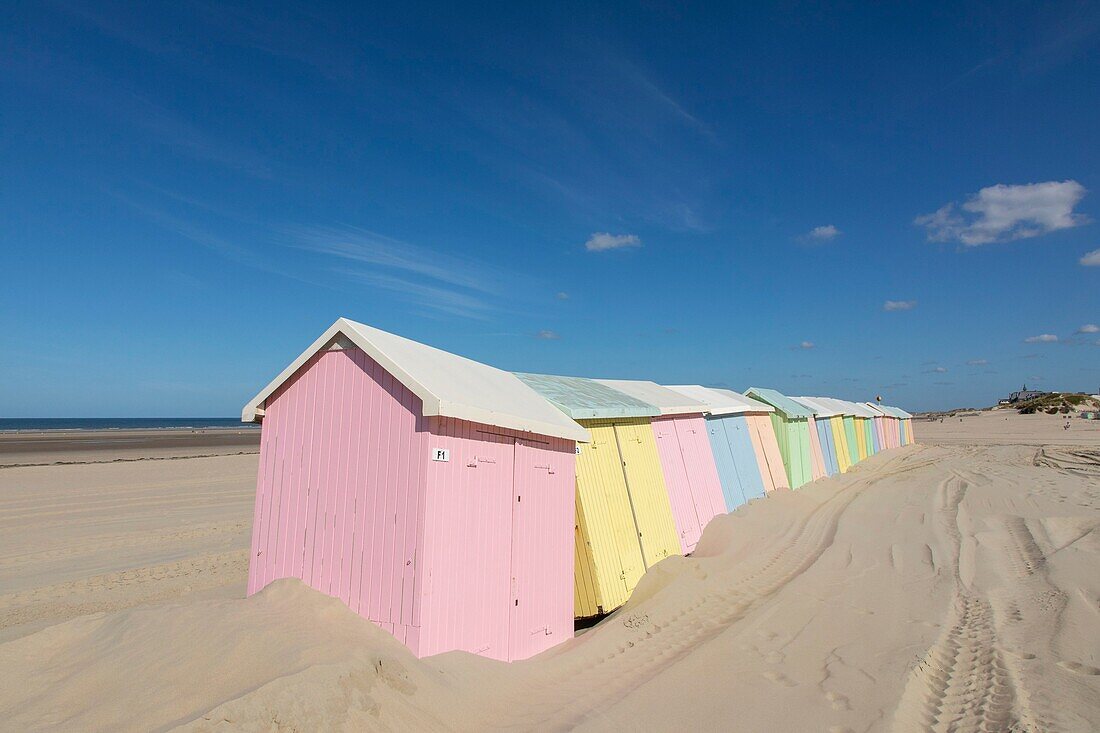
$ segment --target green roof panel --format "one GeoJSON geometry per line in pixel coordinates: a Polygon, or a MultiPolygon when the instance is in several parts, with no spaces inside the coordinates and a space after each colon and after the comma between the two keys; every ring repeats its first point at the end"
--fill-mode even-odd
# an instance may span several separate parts
{"type": "Polygon", "coordinates": [[[661,408],[630,396],[616,389],[587,378],[523,373],[516,372],[516,376],[571,418],[575,419],[588,419],[660,416],[661,408]]]}
{"type": "Polygon", "coordinates": [[[745,391],[746,395],[771,405],[778,411],[791,418],[808,418],[814,415],[813,411],[799,403],[772,389],[752,387],[745,391]]]}

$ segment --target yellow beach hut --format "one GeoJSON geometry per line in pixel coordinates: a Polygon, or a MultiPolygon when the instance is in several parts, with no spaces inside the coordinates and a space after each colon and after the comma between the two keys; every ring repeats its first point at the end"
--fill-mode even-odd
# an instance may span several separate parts
{"type": "Polygon", "coordinates": [[[576,469],[575,581],[574,607],[576,617],[589,617],[612,611],[627,600],[646,569],[665,557],[682,552],[651,422],[661,412],[659,408],[588,378],[516,373],[520,379],[570,417],[589,430],[591,442],[577,446],[576,469]]]}

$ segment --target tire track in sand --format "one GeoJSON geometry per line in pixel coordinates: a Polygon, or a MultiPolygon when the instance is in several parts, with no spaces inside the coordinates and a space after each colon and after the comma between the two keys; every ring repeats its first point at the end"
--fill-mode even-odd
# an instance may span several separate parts
{"type": "MultiPolygon", "coordinates": [[[[970,483],[955,471],[938,486],[939,515],[954,554],[953,572],[954,590],[950,613],[944,631],[910,674],[894,717],[893,729],[899,731],[931,731],[935,733],[966,730],[985,731],[1039,732],[1050,728],[1036,724],[1029,706],[1021,704],[1013,677],[998,643],[994,611],[990,602],[967,587],[960,572],[963,534],[959,526],[959,509],[970,483]]],[[[1023,555],[1027,543],[1020,537],[1017,542],[1023,555]]],[[[1028,561],[1021,559],[1019,567],[1026,571],[1028,561]]]]}

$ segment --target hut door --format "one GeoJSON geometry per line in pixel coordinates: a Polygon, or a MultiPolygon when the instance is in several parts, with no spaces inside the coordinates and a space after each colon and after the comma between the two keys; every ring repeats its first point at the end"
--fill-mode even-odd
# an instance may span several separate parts
{"type": "Polygon", "coordinates": [[[701,532],[701,527],[706,521],[701,521],[699,509],[699,500],[694,494],[688,467],[688,461],[678,435],[676,418],[654,420],[652,426],[663,468],[674,519],[680,536],[682,548],[686,552],[691,552],[698,542],[701,532]]]}
{"type": "Polygon", "coordinates": [[[615,424],[615,434],[621,458],[625,480],[637,529],[643,560],[647,569],[665,557],[680,554],[681,548],[672,513],[669,496],[660,464],[652,428],[648,421],[625,419],[615,424]]]}
{"type": "Polygon", "coordinates": [[[609,611],[625,602],[645,570],[622,465],[623,460],[617,445],[613,425],[605,422],[590,421],[583,424],[589,429],[591,443],[581,444],[576,463],[578,497],[587,531],[582,562],[590,566],[598,595],[597,608],[578,608],[586,616],[609,611]]]}
{"type": "Polygon", "coordinates": [[[513,481],[510,574],[509,660],[525,658],[563,640],[553,636],[562,634],[561,622],[571,625],[571,605],[563,606],[559,597],[573,585],[573,550],[574,498],[571,492],[562,497],[562,482],[558,474],[565,464],[554,466],[556,455],[548,444],[516,438],[513,481]],[[558,611],[564,607],[564,616],[558,611]]]}

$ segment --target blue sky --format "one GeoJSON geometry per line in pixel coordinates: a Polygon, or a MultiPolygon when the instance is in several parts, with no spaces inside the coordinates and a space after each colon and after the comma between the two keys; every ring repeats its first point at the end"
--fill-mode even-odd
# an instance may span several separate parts
{"type": "Polygon", "coordinates": [[[364,10],[362,4],[270,7],[182,3],[134,10],[129,4],[44,2],[0,9],[0,416],[230,416],[338,316],[345,316],[508,369],[707,384],[888,401],[912,410],[987,404],[1023,383],[1054,390],[1100,388],[1100,181],[1100,5],[1093,3],[844,5],[835,11],[791,2],[769,7],[553,4],[364,10]]]}

